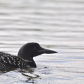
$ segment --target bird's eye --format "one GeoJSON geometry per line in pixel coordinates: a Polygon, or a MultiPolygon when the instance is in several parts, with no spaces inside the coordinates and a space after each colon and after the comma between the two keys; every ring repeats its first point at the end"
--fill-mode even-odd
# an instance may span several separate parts
{"type": "Polygon", "coordinates": [[[35,47],[32,49],[36,50],[36,47],[35,47]]]}

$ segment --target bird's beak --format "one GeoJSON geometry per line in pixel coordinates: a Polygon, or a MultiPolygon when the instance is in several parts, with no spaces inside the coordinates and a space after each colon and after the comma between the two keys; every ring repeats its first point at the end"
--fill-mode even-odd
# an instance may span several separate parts
{"type": "Polygon", "coordinates": [[[45,53],[48,54],[57,53],[57,52],[52,50],[41,48],[42,49],[38,51],[41,53],[45,53]]]}

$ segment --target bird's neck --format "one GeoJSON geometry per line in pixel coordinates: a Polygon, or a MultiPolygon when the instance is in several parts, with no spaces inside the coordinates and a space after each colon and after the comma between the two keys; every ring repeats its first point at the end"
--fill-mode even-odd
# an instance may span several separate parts
{"type": "Polygon", "coordinates": [[[33,58],[29,57],[25,58],[26,57],[21,57],[25,60],[26,60],[29,66],[35,68],[37,67],[35,61],[34,62],[33,58]]]}
{"type": "Polygon", "coordinates": [[[34,60],[32,59],[34,58],[31,58],[27,59],[31,62],[28,62],[28,64],[31,68],[32,67],[36,68],[36,64],[34,60]]]}
{"type": "Polygon", "coordinates": [[[26,56],[25,53],[21,53],[23,52],[19,53],[18,51],[18,56],[19,56],[25,60],[28,60],[29,61],[28,64],[31,68],[32,67],[36,68],[36,64],[33,59],[33,57],[29,55],[28,57],[28,53],[26,56]]]}

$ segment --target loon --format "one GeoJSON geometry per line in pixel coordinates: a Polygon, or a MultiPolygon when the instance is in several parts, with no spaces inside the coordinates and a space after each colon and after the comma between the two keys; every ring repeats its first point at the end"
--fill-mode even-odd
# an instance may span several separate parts
{"type": "Polygon", "coordinates": [[[0,71],[4,71],[14,68],[23,68],[24,69],[32,67],[35,68],[37,67],[35,61],[34,62],[33,57],[46,53],[46,54],[57,53],[56,51],[51,50],[43,48],[37,43],[33,42],[29,43],[27,43],[20,48],[17,56],[12,55],[7,53],[1,52],[0,53],[0,71]]]}

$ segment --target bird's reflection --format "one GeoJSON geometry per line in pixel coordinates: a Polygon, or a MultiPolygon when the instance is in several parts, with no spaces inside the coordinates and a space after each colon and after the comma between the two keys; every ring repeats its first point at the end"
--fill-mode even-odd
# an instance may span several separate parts
{"type": "Polygon", "coordinates": [[[34,74],[35,68],[22,69],[20,68],[14,69],[13,67],[13,69],[6,71],[0,72],[0,75],[4,75],[8,77],[17,78],[18,76],[17,75],[21,76],[21,75],[26,77],[24,78],[26,78],[24,82],[29,83],[30,83],[34,84],[35,82],[36,77],[37,78],[41,78],[40,77],[38,74],[34,74]],[[12,72],[12,73],[11,74],[11,72],[12,72]],[[14,76],[14,74],[15,74],[15,75],[14,76]]]}
{"type": "Polygon", "coordinates": [[[34,74],[35,68],[29,68],[27,69],[18,69],[18,71],[22,73],[22,75],[27,77],[27,80],[25,82],[34,84],[35,83],[35,79],[38,78],[40,78],[40,76],[36,74],[34,74]]]}

